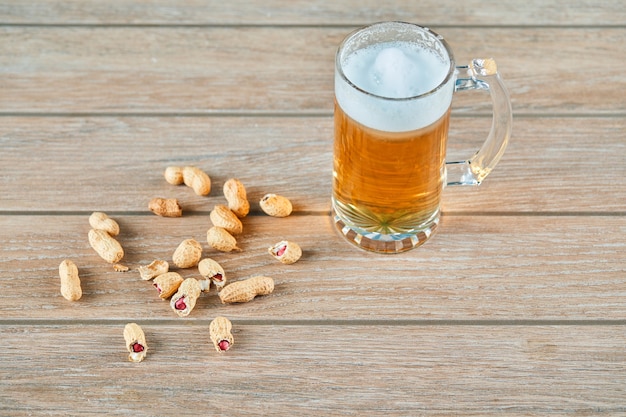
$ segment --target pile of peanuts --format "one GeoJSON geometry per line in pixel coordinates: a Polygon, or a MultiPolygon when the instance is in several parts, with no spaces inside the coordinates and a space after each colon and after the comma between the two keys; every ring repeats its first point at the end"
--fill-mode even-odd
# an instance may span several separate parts
{"type": "MultiPolygon", "coordinates": [[[[229,282],[222,266],[214,259],[202,257],[203,251],[202,245],[194,239],[184,239],[172,253],[172,263],[180,269],[197,268],[200,278],[183,278],[180,273],[170,271],[170,264],[165,260],[158,259],[147,265],[137,267],[141,280],[151,281],[161,299],[170,300],[169,305],[178,317],[186,317],[192,312],[200,295],[208,292],[213,284],[221,301],[225,304],[249,302],[256,297],[271,294],[274,289],[274,280],[270,277],[259,275],[248,279],[229,282]]],[[[214,249],[221,252],[242,251],[237,245],[236,236],[243,233],[242,219],[248,215],[250,206],[244,185],[237,179],[231,177],[222,188],[228,205],[217,204],[210,213],[210,219],[213,225],[207,232],[207,243],[214,249]]],[[[119,263],[124,256],[124,250],[116,238],[120,232],[119,225],[104,212],[93,212],[89,218],[90,230],[88,236],[90,245],[101,258],[112,264],[115,271],[126,272],[129,268],[119,263]]],[[[166,181],[174,185],[186,184],[199,196],[208,196],[211,190],[211,178],[198,167],[168,167],[164,174],[166,181]]],[[[78,269],[75,263],[66,258],[59,266],[62,297],[74,302],[82,297],[82,293],[78,269]]],[[[139,362],[145,358],[148,348],[143,331],[137,323],[128,323],[123,332],[130,361],[139,362]]],[[[226,352],[234,343],[231,323],[227,318],[219,316],[211,322],[209,331],[211,340],[217,352],[226,352]]],[[[288,217],[292,211],[292,205],[288,198],[275,194],[267,194],[258,202],[262,212],[274,217],[288,217]]],[[[283,240],[268,248],[268,253],[282,264],[292,264],[298,261],[303,253],[300,246],[293,241],[283,240]]],[[[147,206],[154,214],[165,217],[182,217],[182,208],[177,199],[153,198],[147,206]]]]}

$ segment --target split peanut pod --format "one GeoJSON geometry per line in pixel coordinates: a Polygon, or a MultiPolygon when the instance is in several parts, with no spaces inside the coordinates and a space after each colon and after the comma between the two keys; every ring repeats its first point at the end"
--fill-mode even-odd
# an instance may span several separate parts
{"type": "Polygon", "coordinates": [[[202,246],[194,239],[186,239],[178,246],[174,253],[172,257],[173,263],[180,268],[190,268],[196,266],[200,260],[202,255],[202,246]]]}
{"type": "Polygon", "coordinates": [[[240,218],[246,217],[250,210],[250,205],[247,199],[247,194],[244,186],[238,179],[232,178],[225,182],[223,189],[224,195],[228,203],[228,207],[240,218]]]}
{"type": "Polygon", "coordinates": [[[218,293],[222,303],[241,303],[250,301],[259,295],[266,295],[272,293],[274,289],[274,281],[272,278],[264,276],[256,276],[246,280],[233,282],[225,287],[218,293]]]}
{"type": "Polygon", "coordinates": [[[140,274],[141,279],[146,280],[150,280],[163,274],[167,273],[169,270],[169,262],[162,260],[155,260],[148,265],[139,267],[138,270],[140,274]]]}
{"type": "Polygon", "coordinates": [[[184,184],[192,188],[197,195],[201,196],[205,196],[209,194],[211,189],[211,180],[209,176],[205,172],[200,169],[196,167],[184,167],[182,171],[183,179],[184,184]]]}
{"type": "Polygon", "coordinates": [[[238,251],[242,251],[237,245],[237,241],[228,231],[221,227],[217,226],[212,226],[207,232],[207,241],[210,246],[219,251],[225,252],[238,251]]]}
{"type": "Polygon", "coordinates": [[[153,198],[149,203],[149,209],[155,214],[164,217],[182,217],[182,208],[179,203],[177,199],[153,198]]]}
{"type": "Polygon", "coordinates": [[[129,360],[133,362],[141,362],[145,358],[148,348],[146,342],[144,333],[140,326],[135,323],[127,323],[124,329],[124,337],[129,355],[129,360]]]}
{"type": "Polygon", "coordinates": [[[205,279],[209,280],[215,284],[219,292],[222,287],[223,288],[227,281],[226,276],[224,270],[220,264],[214,260],[209,258],[205,258],[199,262],[198,267],[199,272],[205,279]]]}
{"type": "Polygon", "coordinates": [[[281,241],[273,246],[268,248],[268,252],[276,259],[285,264],[292,264],[299,260],[302,254],[302,251],[299,245],[294,242],[288,241],[281,241]]]}
{"type": "Polygon", "coordinates": [[[195,306],[197,300],[201,293],[201,285],[195,278],[187,278],[182,283],[175,294],[170,301],[171,308],[176,312],[179,317],[184,317],[189,315],[195,306]]]}
{"type": "Polygon", "coordinates": [[[153,285],[156,289],[158,293],[160,298],[164,300],[167,299],[177,292],[184,280],[182,276],[175,272],[167,272],[156,277],[153,281],[153,285]]]}
{"type": "Polygon", "coordinates": [[[79,300],[82,296],[81,282],[78,273],[78,268],[73,261],[65,259],[59,266],[59,273],[61,285],[60,290],[61,293],[64,298],[70,301],[74,301],[79,300]]]}
{"type": "Polygon", "coordinates": [[[118,223],[114,220],[109,217],[106,213],[100,212],[93,212],[89,218],[89,224],[93,229],[106,231],[109,235],[113,236],[117,236],[119,234],[120,230],[118,223]]]}
{"type": "Polygon", "coordinates": [[[234,343],[234,339],[231,333],[232,326],[231,322],[226,318],[221,316],[217,316],[210,324],[210,337],[214,345],[216,350],[221,353],[226,351],[230,349],[234,343]]]}
{"type": "Polygon", "coordinates": [[[267,214],[274,217],[286,217],[290,215],[292,211],[292,205],[289,199],[286,198],[286,197],[274,194],[267,194],[260,200],[260,206],[263,211],[267,214]]]}
{"type": "Polygon", "coordinates": [[[229,208],[224,205],[216,205],[210,214],[210,219],[214,226],[222,227],[230,233],[234,235],[242,233],[243,229],[242,223],[236,215],[229,208]]]}
{"type": "Polygon", "coordinates": [[[95,229],[91,229],[88,234],[89,242],[91,246],[101,258],[108,262],[113,264],[116,263],[122,259],[124,255],[123,249],[119,242],[105,231],[95,229]]]}

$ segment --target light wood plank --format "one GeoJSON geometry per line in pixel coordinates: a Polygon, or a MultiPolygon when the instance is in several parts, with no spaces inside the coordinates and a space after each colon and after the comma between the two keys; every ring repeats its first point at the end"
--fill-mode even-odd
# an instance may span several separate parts
{"type": "MultiPolygon", "coordinates": [[[[3,93],[0,97],[0,112],[140,112],[191,113],[230,112],[331,112],[333,100],[333,61],[336,47],[351,28],[252,28],[230,27],[207,28],[111,27],[2,27],[0,31],[0,65],[3,69],[3,93]]],[[[459,63],[464,64],[477,57],[492,56],[499,62],[499,68],[510,87],[515,112],[538,114],[623,114],[625,82],[621,73],[623,44],[626,40],[626,29],[476,28],[450,28],[442,31],[452,46],[459,63]]],[[[459,98],[467,112],[489,114],[490,108],[474,94],[459,98]]]]}
{"type": "Polygon", "coordinates": [[[301,415],[436,416],[463,415],[467,416],[518,415],[566,416],[572,415],[615,416],[626,412],[625,326],[487,326],[286,326],[274,325],[260,326],[240,325],[234,321],[235,346],[228,352],[220,356],[208,342],[208,322],[197,325],[162,325],[142,323],[149,345],[148,358],[140,364],[128,362],[122,334],[123,324],[3,326],[0,348],[0,412],[4,415],[172,415],[262,415],[285,416],[301,415]]]}
{"type": "MultiPolygon", "coordinates": [[[[177,318],[167,303],[159,300],[151,283],[140,279],[135,269],[156,259],[169,259],[182,239],[194,238],[204,246],[205,254],[221,263],[232,281],[258,275],[267,275],[275,278],[276,288],[273,294],[243,305],[223,305],[214,292],[201,297],[196,308],[187,321],[202,320],[217,314],[256,320],[290,319],[419,320],[622,320],[626,318],[626,244],[623,237],[626,232],[626,217],[492,216],[444,216],[440,230],[427,244],[411,252],[397,256],[376,255],[352,248],[336,233],[328,216],[294,216],[284,219],[255,216],[244,219],[245,234],[238,239],[243,252],[224,254],[208,248],[205,235],[210,223],[207,214],[168,220],[154,216],[115,216],[123,230],[118,239],[126,249],[124,261],[134,271],[117,273],[91,249],[87,241],[88,223],[88,214],[60,216],[0,216],[0,229],[7,238],[0,250],[0,314],[3,318],[62,319],[164,319],[177,318]],[[74,260],[82,277],[83,298],[74,304],[62,298],[59,291],[58,265],[65,257],[74,260]],[[283,239],[292,240],[302,245],[304,256],[296,264],[287,266],[276,262],[267,252],[268,247],[283,239]]],[[[198,277],[197,269],[179,270],[184,277],[198,277]]]]}
{"type": "Polygon", "coordinates": [[[240,0],[236,0],[225,3],[214,0],[158,1],[147,1],[111,0],[104,2],[92,2],[84,0],[39,0],[35,1],[5,0],[0,6],[0,22],[15,24],[189,24],[225,24],[278,25],[282,24],[335,25],[355,25],[384,20],[408,20],[430,25],[516,25],[622,25],[626,19],[626,9],[622,1],[614,0],[600,2],[588,0],[572,2],[565,0],[550,1],[528,0],[521,2],[505,2],[494,0],[467,0],[454,4],[433,0],[425,0],[418,2],[361,0],[357,2],[341,1],[268,0],[259,5],[240,0]]]}
{"type": "MultiPolygon", "coordinates": [[[[54,117],[3,117],[0,126],[0,164],[2,171],[0,210],[8,211],[143,211],[152,196],[177,197],[189,212],[210,210],[216,203],[223,202],[222,185],[228,178],[237,177],[245,184],[255,209],[260,198],[267,192],[280,192],[293,200],[297,213],[326,211],[330,209],[333,125],[331,117],[190,117],[174,118],[145,117],[60,118],[54,117]],[[168,165],[196,165],[206,170],[213,178],[213,191],[209,197],[196,197],[187,187],[174,187],[164,181],[162,174],[168,165]]],[[[515,119],[513,138],[502,160],[491,175],[479,188],[447,188],[444,198],[444,210],[449,213],[478,212],[626,213],[626,183],[617,179],[626,177],[625,150],[626,118],[520,118],[515,119]]],[[[468,158],[479,146],[489,128],[490,118],[470,118],[454,116],[451,123],[449,160],[468,158]]]]}

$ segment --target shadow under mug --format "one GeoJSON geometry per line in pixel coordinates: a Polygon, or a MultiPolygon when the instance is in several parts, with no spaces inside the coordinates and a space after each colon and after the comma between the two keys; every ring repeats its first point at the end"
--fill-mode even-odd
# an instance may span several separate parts
{"type": "Polygon", "coordinates": [[[510,138],[512,121],[511,102],[493,59],[474,59],[466,66],[456,66],[452,52],[443,37],[425,27],[403,22],[381,22],[357,30],[347,36],[339,46],[335,62],[335,89],[333,191],[332,200],[335,226],[349,242],[363,249],[380,253],[400,253],[421,245],[432,235],[439,223],[443,188],[447,185],[479,185],[500,159],[510,138]],[[467,160],[451,162],[445,160],[451,102],[454,93],[466,90],[489,90],[493,105],[493,121],[488,137],[476,154],[467,160]],[[458,77],[463,70],[467,77],[458,77]]]}

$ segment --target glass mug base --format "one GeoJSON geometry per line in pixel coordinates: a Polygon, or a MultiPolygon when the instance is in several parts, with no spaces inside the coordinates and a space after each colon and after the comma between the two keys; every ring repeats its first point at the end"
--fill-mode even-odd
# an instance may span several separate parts
{"type": "Polygon", "coordinates": [[[385,254],[401,253],[410,250],[419,246],[426,242],[433,234],[439,225],[440,219],[440,210],[436,211],[426,222],[402,232],[392,232],[386,233],[373,230],[384,230],[388,229],[388,225],[373,222],[364,228],[357,226],[344,215],[333,198],[333,219],[334,225],[338,232],[350,243],[362,249],[373,252],[385,254]]]}

